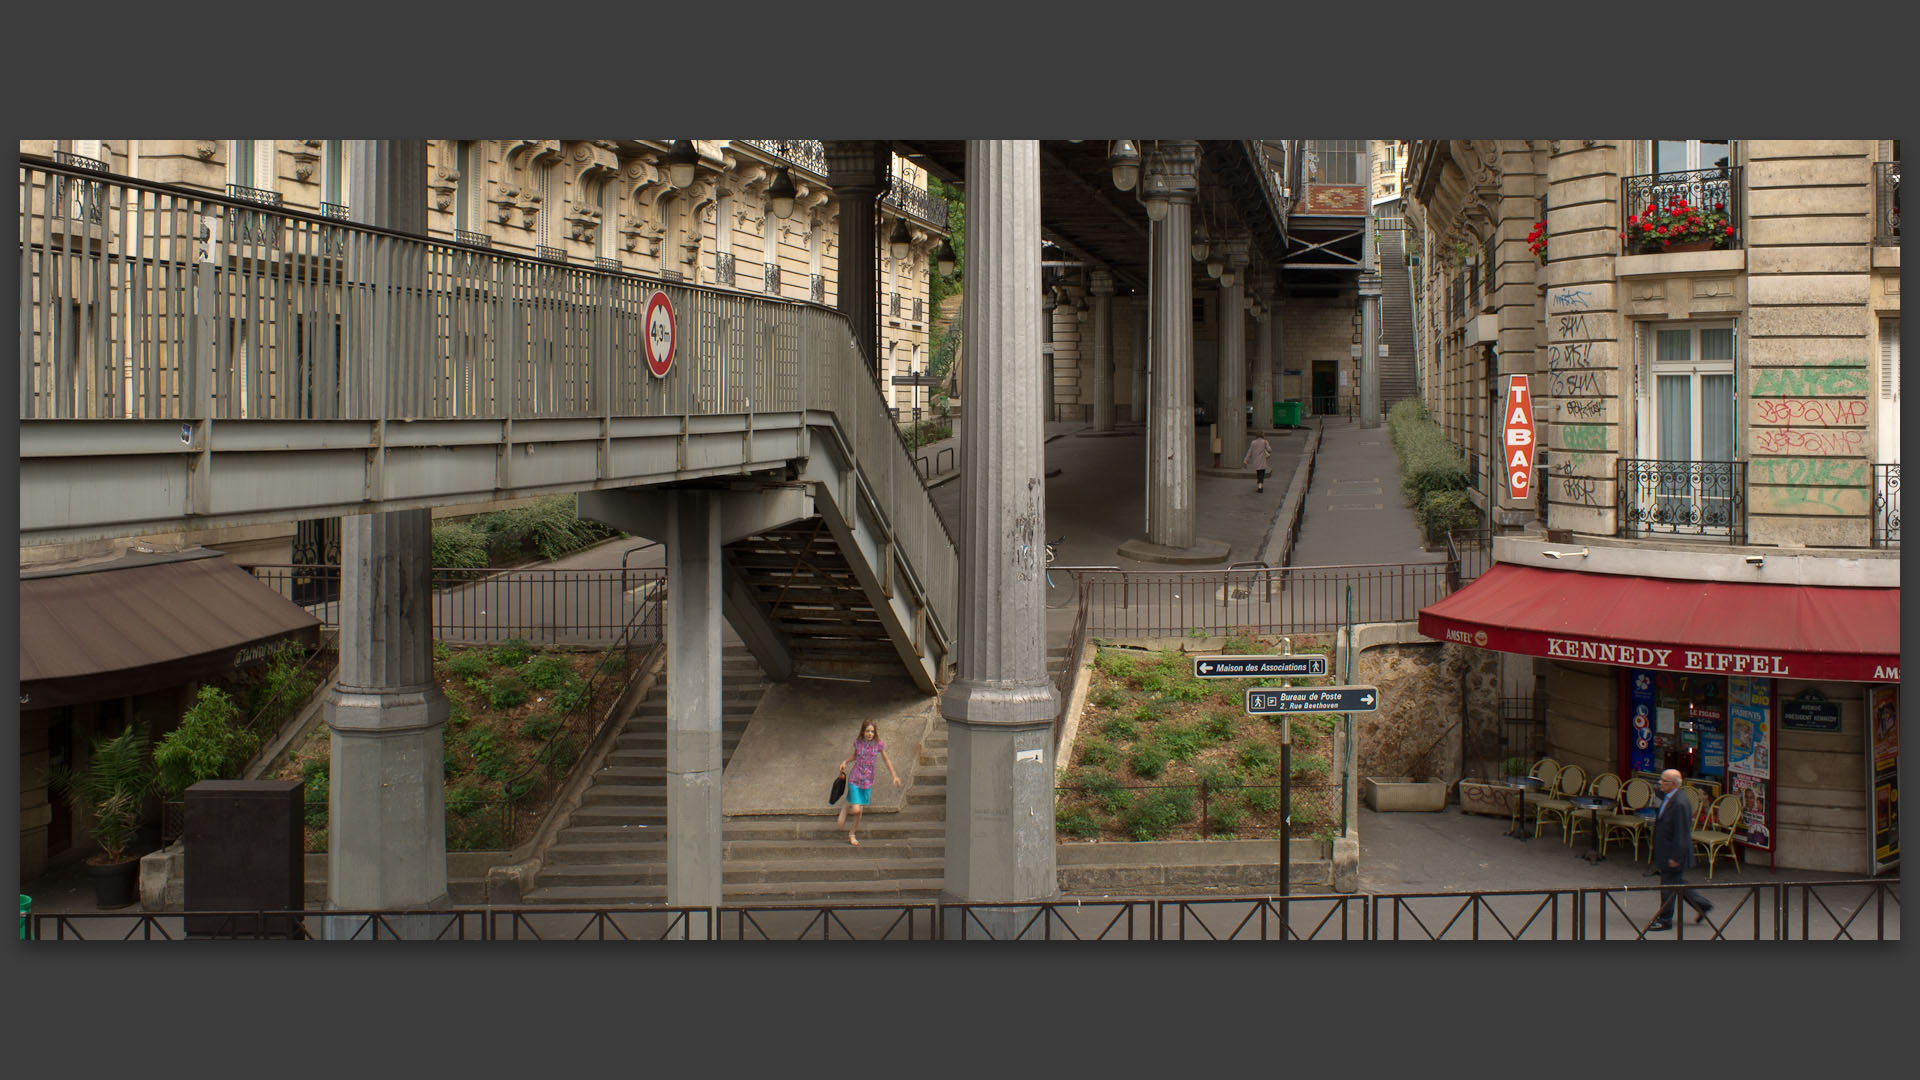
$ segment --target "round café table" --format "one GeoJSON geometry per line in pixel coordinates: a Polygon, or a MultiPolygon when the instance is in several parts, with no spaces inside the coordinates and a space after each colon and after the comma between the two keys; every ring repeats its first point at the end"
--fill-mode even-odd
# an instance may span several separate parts
{"type": "Polygon", "coordinates": [[[1543,786],[1543,782],[1540,778],[1529,775],[1507,775],[1500,778],[1501,785],[1513,791],[1514,811],[1513,825],[1508,835],[1520,840],[1526,840],[1530,838],[1524,830],[1524,795],[1543,786]]]}
{"type": "Polygon", "coordinates": [[[1611,809],[1615,804],[1615,799],[1587,795],[1570,796],[1569,801],[1575,810],[1585,810],[1589,812],[1593,834],[1593,850],[1583,857],[1592,862],[1604,861],[1606,857],[1601,852],[1598,816],[1602,811],[1611,809]]]}

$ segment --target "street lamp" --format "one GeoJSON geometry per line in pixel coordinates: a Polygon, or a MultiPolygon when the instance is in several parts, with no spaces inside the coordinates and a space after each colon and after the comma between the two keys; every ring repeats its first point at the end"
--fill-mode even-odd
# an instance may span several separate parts
{"type": "Polygon", "coordinates": [[[1133,140],[1121,139],[1110,144],[1109,161],[1112,168],[1113,183],[1117,189],[1124,191],[1131,190],[1135,185],[1139,175],[1141,156],[1133,140]]]}
{"type": "Polygon", "coordinates": [[[767,189],[772,208],[777,217],[784,219],[789,218],[793,212],[797,195],[797,188],[792,179],[789,170],[783,166],[778,169],[772,182],[767,189]]]}
{"type": "Polygon", "coordinates": [[[676,140],[671,145],[666,160],[668,167],[670,184],[677,189],[683,189],[693,184],[698,158],[698,154],[693,142],[689,140],[676,140]]]}
{"type": "Polygon", "coordinates": [[[907,257],[911,246],[911,236],[905,224],[903,219],[896,219],[896,224],[889,236],[890,251],[895,259],[903,259],[907,257]]]}
{"type": "Polygon", "coordinates": [[[1141,184],[1141,198],[1150,221],[1157,223],[1165,220],[1168,213],[1171,189],[1166,175],[1159,167],[1149,167],[1141,184]]]}
{"type": "Polygon", "coordinates": [[[1207,230],[1204,221],[1196,221],[1191,241],[1192,256],[1195,261],[1202,261],[1206,259],[1210,248],[1210,238],[1207,230]]]}
{"type": "Polygon", "coordinates": [[[936,253],[936,260],[939,272],[944,276],[950,276],[954,271],[957,264],[957,257],[949,238],[943,238],[942,242],[936,253]]]}

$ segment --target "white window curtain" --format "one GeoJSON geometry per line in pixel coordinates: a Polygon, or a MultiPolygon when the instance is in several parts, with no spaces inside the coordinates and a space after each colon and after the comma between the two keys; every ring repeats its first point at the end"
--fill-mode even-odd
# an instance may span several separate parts
{"type": "Polygon", "coordinates": [[[1880,320],[1880,364],[1878,386],[1878,432],[1877,461],[1884,463],[1898,463],[1900,459],[1900,363],[1899,320],[1894,318],[1880,320]]]}

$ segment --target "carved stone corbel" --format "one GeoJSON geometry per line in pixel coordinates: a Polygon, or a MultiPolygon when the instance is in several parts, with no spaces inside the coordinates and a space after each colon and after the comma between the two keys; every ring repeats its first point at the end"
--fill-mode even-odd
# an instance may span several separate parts
{"type": "Polygon", "coordinates": [[[295,149],[290,153],[294,163],[294,170],[296,181],[304,183],[311,182],[311,178],[320,159],[319,148],[323,146],[324,140],[300,140],[293,143],[295,149]]]}
{"type": "Polygon", "coordinates": [[[435,153],[436,164],[429,172],[429,187],[435,210],[444,211],[450,210],[461,176],[457,166],[457,146],[453,141],[435,140],[428,144],[435,153]]]}
{"type": "Polygon", "coordinates": [[[198,159],[204,161],[212,161],[219,150],[221,142],[217,140],[194,140],[193,152],[198,159]]]}

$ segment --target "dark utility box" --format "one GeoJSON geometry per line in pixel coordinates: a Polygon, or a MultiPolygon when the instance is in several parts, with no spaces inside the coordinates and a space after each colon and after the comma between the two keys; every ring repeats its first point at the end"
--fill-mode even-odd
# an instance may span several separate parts
{"type": "Polygon", "coordinates": [[[184,852],[184,927],[188,937],[299,937],[299,926],[293,917],[197,915],[193,912],[296,912],[304,909],[304,785],[302,781],[198,781],[185,791],[184,852]]]}

